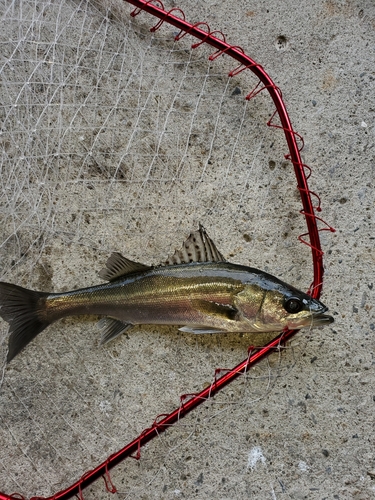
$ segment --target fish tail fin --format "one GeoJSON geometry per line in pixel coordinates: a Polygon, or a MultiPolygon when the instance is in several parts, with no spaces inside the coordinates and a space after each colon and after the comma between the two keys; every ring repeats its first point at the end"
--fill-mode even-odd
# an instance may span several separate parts
{"type": "Polygon", "coordinates": [[[35,337],[52,322],[47,319],[45,303],[48,293],[29,290],[9,283],[0,282],[0,316],[9,323],[9,346],[7,358],[8,363],[35,337]]]}

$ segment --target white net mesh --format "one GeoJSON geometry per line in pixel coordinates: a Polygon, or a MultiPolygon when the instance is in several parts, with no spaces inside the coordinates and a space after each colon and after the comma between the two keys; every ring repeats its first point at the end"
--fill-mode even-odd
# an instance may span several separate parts
{"type": "MultiPolygon", "coordinates": [[[[210,63],[205,45],[192,52],[188,37],[175,44],[173,28],[167,27],[151,35],[147,17],[129,21],[130,7],[114,0],[101,5],[84,1],[0,1],[1,20],[0,107],[1,136],[0,185],[0,279],[39,290],[62,291],[99,283],[97,275],[112,249],[147,264],[161,262],[201,222],[228,260],[259,267],[306,290],[310,281],[309,250],[301,245],[294,251],[303,222],[298,213],[300,206],[290,165],[282,162],[285,151],[282,134],[264,125],[274,110],[265,92],[247,103],[243,97],[256,83],[247,72],[229,80],[226,75],[234,63],[225,58],[210,63]]],[[[149,426],[157,414],[170,411],[178,405],[180,394],[199,390],[211,382],[215,367],[231,367],[246,357],[247,346],[265,339],[248,335],[196,336],[176,332],[176,328],[139,327],[102,348],[92,318],[62,320],[40,335],[6,368],[7,324],[1,321],[1,364],[3,375],[0,397],[0,483],[2,492],[47,495],[71,483],[149,426]]],[[[169,485],[175,474],[183,475],[192,493],[197,485],[185,470],[190,459],[189,446],[205,448],[205,462],[222,457],[230,471],[230,439],[211,446],[233,419],[242,419],[252,405],[267,392],[270,383],[279,373],[278,355],[228,391],[148,447],[141,462],[128,461],[113,474],[124,496],[137,499],[157,481],[152,498],[162,497],[161,475],[169,485]]]]}

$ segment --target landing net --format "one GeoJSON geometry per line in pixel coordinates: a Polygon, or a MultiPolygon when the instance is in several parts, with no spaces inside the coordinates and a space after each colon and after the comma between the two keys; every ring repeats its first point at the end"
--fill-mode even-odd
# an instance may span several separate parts
{"type": "MultiPolygon", "coordinates": [[[[1,1],[0,210],[0,279],[38,290],[64,291],[101,282],[97,275],[112,250],[120,251],[129,258],[156,265],[183,243],[188,233],[202,223],[227,260],[267,271],[305,291],[311,283],[311,250],[296,240],[305,231],[300,198],[311,235],[301,237],[312,248],[315,277],[311,291],[319,297],[322,275],[321,251],[314,207],[320,202],[307,188],[308,167],[303,165],[299,153],[303,142],[292,129],[278,87],[258,80],[264,69],[234,61],[232,51],[245,55],[241,48],[216,46],[226,39],[203,22],[182,30],[170,23],[174,16],[184,19],[182,10],[167,11],[159,2],[132,2],[160,17],[153,19],[144,13],[130,18],[133,8],[119,0],[105,1],[1,1]],[[275,100],[281,102],[281,119],[275,115],[275,100]]],[[[294,363],[293,348],[286,359],[281,358],[282,345],[271,357],[249,370],[245,367],[249,345],[264,346],[273,336],[252,337],[248,334],[199,336],[178,332],[176,328],[141,326],[104,347],[99,347],[99,336],[92,319],[68,319],[55,324],[33,341],[9,366],[5,366],[8,324],[1,323],[0,367],[2,372],[0,395],[0,485],[4,495],[16,491],[25,496],[49,496],[68,487],[96,465],[104,462],[154,422],[157,414],[168,415],[205,388],[215,388],[216,380],[246,357],[241,378],[213,399],[209,390],[204,406],[177,422],[163,436],[156,427],[157,438],[143,452],[141,461],[127,460],[109,473],[105,465],[103,471],[108,492],[115,485],[122,498],[140,498],[151,491],[156,499],[168,490],[179,496],[181,482],[188,497],[204,481],[189,474],[190,463],[206,472],[219,463],[232,483],[238,471],[231,422],[250,417],[278,378],[286,375],[294,363]],[[154,488],[163,475],[166,490],[154,488]]],[[[103,482],[96,482],[84,498],[104,498],[103,482]]],[[[218,487],[208,482],[207,496],[218,487]]],[[[82,495],[82,482],[75,494],[82,495]]],[[[258,350],[251,347],[249,357],[258,350]]]]}

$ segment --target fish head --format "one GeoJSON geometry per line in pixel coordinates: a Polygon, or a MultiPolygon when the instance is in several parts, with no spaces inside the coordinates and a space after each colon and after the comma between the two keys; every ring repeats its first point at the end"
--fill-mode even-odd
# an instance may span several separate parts
{"type": "Polygon", "coordinates": [[[313,327],[324,326],[333,322],[334,320],[332,316],[325,314],[328,309],[323,303],[300,291],[286,288],[284,291],[276,290],[268,290],[265,294],[265,298],[260,311],[259,318],[262,322],[270,325],[277,324],[282,328],[295,329],[306,327],[313,327]]]}
{"type": "Polygon", "coordinates": [[[316,327],[331,324],[334,320],[332,316],[325,314],[328,309],[322,302],[297,289],[278,280],[268,281],[257,286],[255,291],[253,286],[246,287],[242,294],[241,306],[242,314],[246,317],[250,318],[255,316],[253,327],[261,332],[272,331],[279,331],[286,328],[291,329],[299,329],[305,327],[316,327]],[[254,316],[254,303],[251,304],[245,297],[257,297],[258,310],[254,316]]]}

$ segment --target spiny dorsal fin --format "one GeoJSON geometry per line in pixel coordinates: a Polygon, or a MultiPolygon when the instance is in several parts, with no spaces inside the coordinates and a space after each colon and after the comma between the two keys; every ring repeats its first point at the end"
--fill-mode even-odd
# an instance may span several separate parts
{"type": "Polygon", "coordinates": [[[225,260],[223,255],[219,252],[214,243],[208,235],[202,225],[199,225],[199,229],[191,233],[184,243],[181,250],[176,249],[175,253],[166,260],[165,265],[187,264],[193,262],[224,262],[225,260]]]}
{"type": "Polygon", "coordinates": [[[123,276],[133,273],[150,269],[150,266],[145,265],[141,263],[135,262],[128,259],[123,256],[118,252],[113,252],[106,262],[106,267],[100,271],[99,276],[103,279],[111,282],[123,276]]]}

